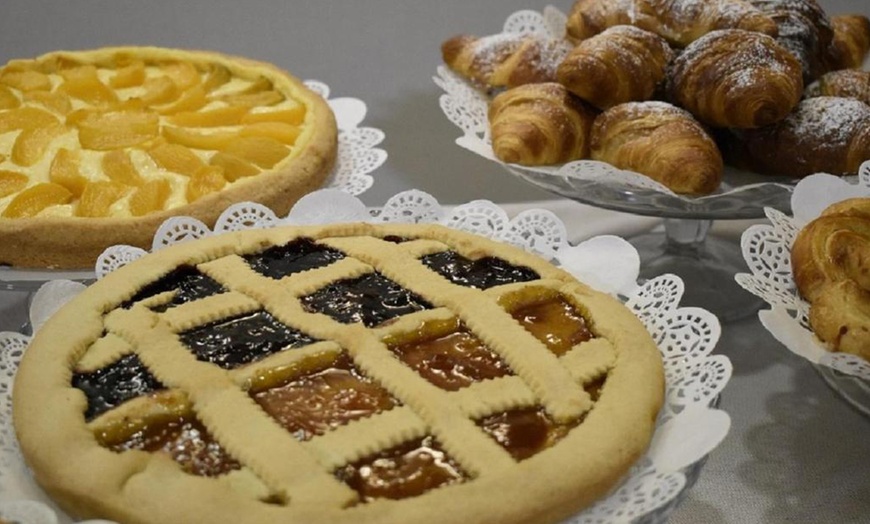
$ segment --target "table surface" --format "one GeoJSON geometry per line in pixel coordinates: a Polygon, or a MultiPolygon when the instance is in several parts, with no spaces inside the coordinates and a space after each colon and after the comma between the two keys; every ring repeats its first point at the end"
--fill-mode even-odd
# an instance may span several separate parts
{"type": "MultiPolygon", "coordinates": [[[[142,1],[78,0],[74,2],[35,0],[3,0],[0,6],[0,59],[22,58],[57,49],[73,49],[115,45],[155,45],[216,50],[273,62],[302,78],[320,80],[331,86],[333,97],[350,96],[365,100],[369,110],[364,124],[384,130],[389,159],[375,174],[375,184],[361,199],[374,207],[401,190],[416,188],[431,193],[443,203],[460,203],[483,198],[499,203],[546,202],[535,204],[557,208],[570,230],[589,232],[596,224],[647,227],[650,221],[561,201],[506,174],[499,167],[454,145],[459,132],[443,115],[438,104],[440,91],[431,79],[441,61],[439,47],[444,39],[460,32],[482,35],[499,32],[507,15],[522,8],[540,10],[547,4],[524,0],[477,1],[457,0],[296,0],[142,1]]],[[[828,388],[808,362],[790,354],[753,317],[725,325],[717,351],[731,357],[735,372],[720,405],[732,418],[731,434],[711,455],[696,486],[669,521],[675,524],[702,523],[870,523],[870,474],[865,466],[870,452],[870,421],[846,404],[828,388]]],[[[26,293],[0,291],[0,330],[14,330],[25,320],[26,293]]],[[[829,13],[870,12],[867,0],[819,0],[829,13]]],[[[739,232],[742,222],[721,228],[725,233],[739,232]]],[[[551,3],[565,12],[570,8],[570,0],[551,3]]]]}

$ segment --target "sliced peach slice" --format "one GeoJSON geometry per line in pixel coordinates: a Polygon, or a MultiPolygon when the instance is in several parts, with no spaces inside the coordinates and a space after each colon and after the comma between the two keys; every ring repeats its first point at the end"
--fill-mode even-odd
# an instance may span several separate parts
{"type": "Polygon", "coordinates": [[[284,95],[276,91],[272,90],[253,93],[229,94],[220,96],[216,99],[223,101],[229,105],[244,105],[253,107],[260,106],[270,106],[278,103],[284,100],[284,95]]]}
{"type": "Polygon", "coordinates": [[[50,183],[40,183],[24,190],[17,195],[13,199],[2,213],[2,217],[13,218],[25,218],[35,216],[43,210],[51,206],[67,204],[73,199],[73,194],[61,185],[50,183]]]}
{"type": "Polygon", "coordinates": [[[11,109],[19,107],[21,103],[17,96],[7,87],[3,85],[0,85],[0,110],[11,109]]]}
{"type": "Polygon", "coordinates": [[[238,125],[243,119],[249,111],[249,107],[245,106],[228,106],[199,112],[195,111],[189,111],[179,112],[168,117],[167,121],[176,125],[188,127],[213,127],[238,125]]]}
{"type": "Polygon", "coordinates": [[[209,164],[223,168],[223,174],[226,180],[233,182],[241,178],[257,175],[261,172],[256,166],[238,157],[222,152],[217,152],[210,159],[209,164]]]}
{"type": "Polygon", "coordinates": [[[201,78],[198,70],[190,62],[168,62],[161,66],[162,72],[172,80],[179,89],[186,90],[200,83],[201,78]]]}
{"type": "Polygon", "coordinates": [[[166,143],[160,144],[148,150],[148,153],[158,166],[166,170],[188,176],[190,176],[205,166],[203,161],[187,147],[177,144],[166,143]]]}
{"type": "Polygon", "coordinates": [[[67,131],[66,125],[58,124],[53,124],[48,126],[23,130],[16,138],[11,151],[11,160],[15,163],[22,166],[31,166],[41,160],[51,142],[58,137],[67,131]]]}
{"type": "Polygon", "coordinates": [[[5,133],[12,130],[21,129],[30,129],[49,126],[59,123],[59,119],[50,113],[42,109],[25,106],[6,111],[0,112],[0,133],[5,133]]]}
{"type": "Polygon", "coordinates": [[[304,120],[306,112],[306,107],[301,104],[293,107],[293,108],[275,111],[251,112],[245,115],[242,119],[242,124],[247,124],[263,122],[280,122],[293,125],[300,125],[304,120]]]}
{"type": "Polygon", "coordinates": [[[33,70],[24,70],[20,71],[5,71],[0,78],[0,83],[16,89],[23,92],[38,90],[49,91],[52,87],[50,79],[46,74],[33,70]]]}
{"type": "Polygon", "coordinates": [[[101,160],[101,166],[103,171],[110,180],[130,186],[138,187],[142,185],[144,181],[133,164],[129,155],[125,150],[118,149],[106,153],[101,160]]]}
{"type": "Polygon", "coordinates": [[[145,92],[140,97],[143,102],[149,106],[166,104],[173,101],[180,96],[181,92],[173,81],[169,77],[164,76],[146,79],[143,85],[145,92]]]}
{"type": "Polygon", "coordinates": [[[77,123],[79,131],[79,140],[83,148],[98,150],[110,150],[139,145],[157,137],[159,130],[159,117],[155,113],[136,111],[120,111],[101,114],[89,114],[77,123]]]}
{"type": "Polygon", "coordinates": [[[61,92],[35,91],[24,93],[24,100],[30,102],[35,102],[54,112],[62,115],[66,115],[72,111],[72,104],[69,96],[61,92]]]}
{"type": "Polygon", "coordinates": [[[156,108],[161,115],[170,115],[184,111],[195,111],[205,106],[208,102],[205,92],[201,85],[197,85],[183,92],[177,100],[167,105],[156,108]]]}
{"type": "Polygon", "coordinates": [[[272,167],[289,154],[289,148],[274,138],[266,137],[242,137],[230,143],[223,151],[228,154],[233,155],[252,163],[264,169],[272,167]]]}
{"type": "Polygon", "coordinates": [[[220,190],[225,186],[227,182],[223,175],[223,168],[211,165],[209,166],[204,166],[191,176],[187,186],[186,195],[188,202],[194,202],[203,196],[220,190]]]}
{"type": "Polygon", "coordinates": [[[2,198],[17,192],[25,188],[29,179],[25,174],[19,172],[7,170],[0,170],[0,198],[2,198]]]}
{"type": "Polygon", "coordinates": [[[80,197],[88,181],[85,177],[80,174],[78,153],[64,148],[60,148],[55,155],[49,169],[49,178],[50,182],[63,186],[68,190],[76,197],[80,197]]]}
{"type": "Polygon", "coordinates": [[[102,106],[112,104],[119,101],[114,91],[103,83],[98,77],[96,67],[91,65],[86,65],[60,71],[60,73],[64,80],[60,88],[64,92],[73,98],[78,99],[95,106],[102,106]]]}
{"type": "Polygon", "coordinates": [[[129,207],[130,211],[133,216],[142,216],[153,212],[162,210],[171,192],[171,187],[169,181],[164,179],[159,179],[150,181],[139,187],[131,197],[129,203],[129,207]]]}
{"type": "Polygon", "coordinates": [[[300,134],[301,130],[298,126],[277,122],[258,122],[244,127],[240,132],[240,136],[245,137],[268,137],[289,145],[293,145],[300,134]]]}
{"type": "Polygon", "coordinates": [[[145,81],[146,75],[145,65],[143,61],[139,60],[134,60],[119,68],[109,82],[110,86],[117,89],[133,87],[141,85],[145,81]]]}
{"type": "Polygon", "coordinates": [[[232,73],[225,66],[217,64],[212,64],[209,69],[209,71],[203,83],[203,87],[207,92],[216,89],[230,81],[232,77],[232,73]]]}
{"type": "Polygon", "coordinates": [[[108,215],[110,206],[125,195],[130,188],[120,183],[109,181],[97,181],[95,182],[90,182],[86,185],[75,211],[76,216],[87,217],[104,217],[108,215]]]}
{"type": "Polygon", "coordinates": [[[171,126],[163,126],[162,131],[162,136],[169,142],[185,146],[196,149],[215,150],[223,149],[238,138],[238,133],[233,131],[224,131],[209,133],[201,133],[171,126]]]}

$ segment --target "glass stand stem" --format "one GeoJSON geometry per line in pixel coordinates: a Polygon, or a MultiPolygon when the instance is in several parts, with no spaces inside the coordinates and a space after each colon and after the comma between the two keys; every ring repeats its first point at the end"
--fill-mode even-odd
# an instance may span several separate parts
{"type": "Polygon", "coordinates": [[[628,239],[638,249],[641,259],[641,278],[650,278],[667,273],[675,274],[681,277],[685,285],[685,293],[680,305],[702,307],[717,315],[722,322],[732,321],[754,314],[762,304],[762,300],[742,289],[734,280],[735,273],[747,271],[738,242],[707,235],[713,222],[711,220],[665,219],[665,233],[651,233],[628,239]]]}

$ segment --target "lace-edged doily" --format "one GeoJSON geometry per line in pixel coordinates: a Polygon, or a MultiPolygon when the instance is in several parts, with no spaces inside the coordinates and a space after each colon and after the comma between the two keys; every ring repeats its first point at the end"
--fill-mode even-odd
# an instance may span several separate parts
{"type": "MultiPolygon", "coordinates": [[[[648,329],[662,352],[667,383],[666,398],[648,454],[633,467],[627,479],[609,496],[567,522],[571,524],[660,522],[679,500],[678,496],[694,483],[704,457],[717,446],[729,431],[730,417],[712,406],[729,380],[732,368],[728,357],[711,354],[721,334],[718,318],[705,310],[678,306],[684,290],[682,281],[674,275],[664,275],[638,286],[639,258],[635,249],[622,238],[610,236],[596,237],[573,247],[568,243],[565,225],[549,210],[527,210],[511,218],[502,208],[484,199],[451,208],[442,207],[431,195],[414,189],[393,196],[383,208],[369,212],[360,200],[340,190],[319,190],[301,199],[286,217],[278,217],[258,204],[238,204],[227,209],[213,231],[192,219],[174,218],[164,224],[154,241],[154,249],[226,231],[277,226],[285,223],[308,224],[344,221],[439,223],[519,246],[555,262],[579,278],[605,292],[620,296],[648,329]]],[[[13,500],[27,499],[49,502],[27,474],[11,426],[11,380],[29,338],[15,333],[1,333],[0,338],[0,516],[13,500]]],[[[65,282],[52,282],[33,300],[32,319],[36,326],[53,311],[44,306],[45,302],[55,308],[76,291],[65,282]]],[[[96,272],[101,276],[147,253],[127,246],[117,246],[104,252],[96,272]]],[[[25,523],[49,522],[27,516],[25,523]]]]}
{"type": "MultiPolygon", "coordinates": [[[[639,173],[619,169],[609,164],[591,160],[574,161],[562,165],[529,167],[512,164],[505,164],[496,158],[492,150],[487,116],[488,102],[487,96],[444,65],[437,67],[437,74],[432,80],[445,92],[439,99],[440,106],[446,117],[464,133],[455,141],[458,145],[478,155],[503,165],[510,171],[522,173],[529,172],[551,175],[555,177],[605,183],[610,186],[649,190],[655,193],[661,193],[686,202],[701,202],[726,195],[731,196],[765,186],[780,188],[785,191],[788,185],[779,183],[759,182],[759,176],[727,167],[728,176],[714,194],[703,197],[688,197],[677,194],[665,186],[639,173]]],[[[519,11],[510,15],[503,26],[502,33],[511,34],[539,34],[550,38],[559,39],[565,37],[566,15],[553,6],[547,6],[541,13],[528,10],[519,11]]],[[[769,199],[771,191],[765,194],[769,199]]]]}
{"type": "MultiPolygon", "coordinates": [[[[752,273],[735,275],[737,282],[743,287],[766,301],[772,308],[758,312],[761,322],[770,333],[794,353],[816,364],[834,369],[845,375],[870,382],[870,362],[854,355],[830,352],[810,330],[808,320],[809,304],[800,297],[793,279],[790,256],[792,245],[799,231],[831,204],[853,197],[870,197],[870,160],[861,165],[856,185],[839,178],[824,174],[811,175],[797,184],[792,199],[794,218],[773,209],[764,209],[770,224],[752,226],[743,234],[741,244],[743,255],[752,273]]],[[[870,384],[865,384],[864,388],[870,390],[870,384]]]]}
{"type": "MultiPolygon", "coordinates": [[[[323,187],[340,190],[352,195],[359,196],[373,185],[374,180],[371,174],[387,160],[387,152],[377,146],[383,142],[385,135],[381,130],[370,127],[360,127],[367,113],[366,103],[358,99],[345,97],[329,99],[330,89],[328,85],[315,80],[305,80],[305,85],[326,99],[335,114],[338,130],[338,144],[336,162],[323,187]]],[[[89,271],[39,270],[25,270],[14,268],[0,268],[0,281],[15,282],[31,281],[40,282],[56,279],[88,280],[93,278],[93,273],[89,271]]]]}

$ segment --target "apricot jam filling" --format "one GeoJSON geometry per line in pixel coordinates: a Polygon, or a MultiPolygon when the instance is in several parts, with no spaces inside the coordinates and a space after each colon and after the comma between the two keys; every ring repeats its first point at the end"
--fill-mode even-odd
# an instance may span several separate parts
{"type": "Polygon", "coordinates": [[[580,420],[567,424],[557,424],[546,414],[543,408],[536,407],[506,411],[486,417],[477,421],[478,425],[517,460],[521,461],[534,455],[541,451],[554,445],[566,435],[571,429],[579,424],[580,420]]]}
{"type": "Polygon", "coordinates": [[[595,338],[586,320],[575,308],[562,297],[556,297],[548,300],[519,307],[511,312],[512,316],[527,330],[543,343],[557,356],[563,355],[577,344],[595,338]]]}
{"type": "Polygon", "coordinates": [[[191,414],[179,416],[165,417],[148,420],[145,425],[122,440],[103,444],[114,452],[121,452],[134,449],[149,452],[165,453],[178,463],[185,472],[196,475],[214,477],[241,468],[240,464],[227,453],[219,443],[215,441],[203,425],[191,414]]]}
{"type": "Polygon", "coordinates": [[[335,473],[336,477],[358,492],[362,501],[366,502],[376,499],[401,499],[417,496],[436,487],[463,482],[467,478],[456,463],[442,450],[430,435],[422,439],[414,440],[381,452],[340,468],[335,473]]]}
{"type": "Polygon", "coordinates": [[[361,374],[346,354],[341,354],[334,362],[324,367],[290,379],[266,389],[251,392],[252,398],[273,418],[300,440],[306,440],[357,419],[364,418],[396,406],[398,402],[384,389],[361,374]]]}
{"type": "Polygon", "coordinates": [[[508,365],[503,361],[457,319],[453,319],[451,329],[445,333],[442,329],[433,333],[427,333],[425,324],[419,331],[419,338],[389,346],[399,359],[417,372],[425,379],[437,387],[450,391],[455,391],[476,382],[512,374],[508,365]]]}

